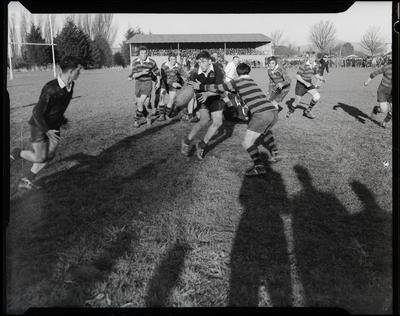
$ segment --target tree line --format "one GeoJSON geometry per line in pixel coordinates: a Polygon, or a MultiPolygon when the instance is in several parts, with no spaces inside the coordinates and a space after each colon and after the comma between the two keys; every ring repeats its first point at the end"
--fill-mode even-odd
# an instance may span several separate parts
{"type": "MultiPolygon", "coordinates": [[[[125,34],[125,40],[120,45],[120,51],[113,54],[111,47],[115,40],[117,28],[113,23],[113,14],[72,14],[67,16],[63,24],[62,28],[53,33],[54,50],[56,62],[68,54],[79,58],[86,69],[119,66],[125,67],[129,65],[130,57],[129,45],[125,42],[136,34],[143,34],[143,32],[139,27],[135,28],[129,28],[125,34]]],[[[9,20],[9,30],[8,34],[10,42],[15,43],[33,43],[50,44],[51,40],[50,23],[55,30],[56,21],[54,15],[46,16],[42,15],[30,20],[28,15],[22,12],[17,24],[16,16],[12,16],[9,20]]],[[[23,45],[11,44],[12,63],[14,68],[25,68],[44,67],[52,63],[52,47],[49,45],[23,45]]]]}
{"type": "MultiPolygon", "coordinates": [[[[331,55],[341,56],[344,57],[355,53],[362,54],[364,53],[355,51],[354,46],[349,42],[342,42],[337,39],[336,34],[336,27],[332,21],[321,21],[311,26],[309,30],[309,41],[310,45],[306,50],[331,55]]],[[[364,49],[368,56],[375,56],[384,52],[384,41],[381,35],[380,28],[372,26],[361,36],[360,45],[364,49]]],[[[275,55],[283,55],[289,57],[297,56],[300,55],[300,48],[292,44],[282,45],[284,32],[278,29],[270,33],[271,42],[275,55]]]]}

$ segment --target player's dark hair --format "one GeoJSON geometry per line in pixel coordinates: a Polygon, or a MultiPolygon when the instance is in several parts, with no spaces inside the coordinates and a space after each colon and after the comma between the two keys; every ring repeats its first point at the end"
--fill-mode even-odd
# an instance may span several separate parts
{"type": "Polygon", "coordinates": [[[142,45],[142,47],[141,45],[138,49],[139,53],[141,51],[148,51],[148,48],[147,47],[142,45]]]}
{"type": "Polygon", "coordinates": [[[208,59],[210,60],[211,58],[211,56],[208,51],[202,51],[197,55],[196,59],[198,60],[203,58],[208,59]]]}
{"type": "Polygon", "coordinates": [[[251,69],[251,68],[248,64],[244,63],[240,63],[236,68],[237,73],[239,76],[242,75],[246,75],[250,73],[251,69]]]}
{"type": "Polygon", "coordinates": [[[59,65],[63,73],[64,73],[71,69],[75,69],[78,68],[79,65],[81,65],[81,60],[78,58],[74,56],[64,56],[59,63],[59,65]]]}
{"type": "Polygon", "coordinates": [[[268,56],[267,62],[270,63],[271,61],[275,61],[276,64],[277,62],[277,58],[274,56],[270,56],[269,58],[268,56]]]}
{"type": "Polygon", "coordinates": [[[240,59],[238,58],[240,57],[236,55],[234,56],[233,56],[232,60],[234,60],[236,58],[240,59]]]}

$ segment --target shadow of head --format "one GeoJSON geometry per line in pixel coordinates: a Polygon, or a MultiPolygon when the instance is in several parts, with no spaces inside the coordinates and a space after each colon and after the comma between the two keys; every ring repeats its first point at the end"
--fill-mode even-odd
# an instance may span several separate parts
{"type": "Polygon", "coordinates": [[[372,211],[380,209],[375,199],[373,194],[365,185],[358,181],[351,181],[350,185],[352,189],[360,200],[369,211],[372,211]]]}
{"type": "Polygon", "coordinates": [[[299,165],[295,165],[293,169],[294,169],[295,172],[297,177],[304,187],[311,187],[312,185],[312,178],[308,170],[304,167],[299,165]]]}

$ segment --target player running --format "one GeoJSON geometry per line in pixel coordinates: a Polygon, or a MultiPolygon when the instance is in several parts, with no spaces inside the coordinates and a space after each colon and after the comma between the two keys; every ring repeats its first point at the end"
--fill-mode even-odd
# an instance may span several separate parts
{"type": "Polygon", "coordinates": [[[283,109],[280,104],[288,93],[290,89],[291,80],[286,71],[282,66],[278,64],[276,57],[273,56],[268,59],[268,65],[269,87],[269,100],[279,111],[283,109]]]}
{"type": "Polygon", "coordinates": [[[67,124],[67,119],[63,116],[69,104],[73,94],[74,82],[79,77],[81,66],[80,62],[77,58],[70,56],[65,56],[60,63],[61,73],[57,78],[46,83],[42,89],[38,102],[33,109],[31,117],[29,121],[31,137],[30,140],[32,144],[33,151],[29,150],[23,150],[19,148],[14,148],[10,154],[11,162],[21,158],[33,163],[32,167],[20,181],[17,188],[28,189],[39,189],[39,187],[33,183],[37,175],[54,157],[57,148],[61,139],[60,132],[60,126],[67,124]]]}
{"type": "Polygon", "coordinates": [[[186,74],[181,64],[177,62],[176,54],[170,53],[168,57],[168,61],[162,64],[161,69],[161,87],[159,107],[159,113],[160,115],[158,119],[160,121],[164,121],[169,118],[173,109],[173,105],[177,89],[181,88],[185,77],[186,79],[186,74]],[[165,97],[167,93],[169,96],[169,100],[167,105],[165,107],[165,97]]]}
{"type": "Polygon", "coordinates": [[[137,99],[137,107],[135,119],[134,123],[134,127],[138,128],[141,124],[144,118],[146,118],[147,124],[150,125],[151,121],[150,113],[144,111],[144,104],[149,101],[151,95],[152,89],[152,72],[156,78],[155,90],[159,89],[160,83],[160,72],[154,60],[148,57],[148,49],[144,46],[139,46],[139,57],[132,62],[132,71],[128,78],[131,80],[135,78],[135,95],[137,99]]]}
{"type": "MultiPolygon", "coordinates": [[[[196,98],[199,109],[200,117],[200,121],[195,124],[187,137],[182,140],[181,153],[187,156],[191,149],[194,138],[200,131],[202,129],[208,125],[211,116],[212,123],[209,127],[202,141],[196,144],[197,156],[200,160],[204,159],[206,152],[206,148],[209,141],[217,132],[222,125],[223,121],[223,115],[224,103],[218,93],[210,92],[196,92],[196,98]]],[[[218,66],[211,62],[211,56],[207,51],[203,51],[198,54],[197,58],[199,65],[197,71],[193,72],[189,79],[192,81],[198,81],[204,84],[223,84],[224,74],[218,66]]]]}
{"type": "Polygon", "coordinates": [[[390,57],[388,60],[388,64],[385,65],[371,73],[367,81],[363,84],[366,86],[370,83],[373,78],[380,74],[383,74],[382,80],[378,88],[377,93],[377,101],[379,105],[374,106],[371,114],[371,118],[374,119],[375,115],[379,113],[387,113],[387,114],[384,120],[380,122],[380,126],[384,128],[386,127],[387,123],[391,120],[392,116],[392,61],[390,57]]]}
{"type": "Polygon", "coordinates": [[[246,176],[255,176],[267,173],[265,166],[262,162],[260,153],[258,149],[258,145],[263,145],[270,153],[272,159],[271,162],[275,162],[279,159],[278,152],[271,129],[278,120],[278,112],[276,108],[267,98],[261,89],[249,75],[251,69],[250,66],[244,63],[240,63],[237,67],[238,79],[220,84],[213,84],[194,82],[188,82],[196,89],[220,93],[227,91],[238,94],[243,99],[244,107],[250,119],[242,145],[247,151],[255,165],[245,171],[246,176]]]}
{"type": "Polygon", "coordinates": [[[320,99],[320,95],[318,91],[312,83],[312,77],[317,74],[317,66],[315,62],[315,54],[310,54],[312,55],[307,55],[307,59],[304,63],[300,65],[299,69],[296,75],[297,80],[295,90],[295,100],[293,104],[288,106],[289,110],[286,116],[288,118],[293,114],[302,97],[308,92],[312,97],[311,101],[307,109],[304,110],[303,115],[308,118],[313,119],[315,118],[315,115],[311,113],[311,110],[320,99]]]}

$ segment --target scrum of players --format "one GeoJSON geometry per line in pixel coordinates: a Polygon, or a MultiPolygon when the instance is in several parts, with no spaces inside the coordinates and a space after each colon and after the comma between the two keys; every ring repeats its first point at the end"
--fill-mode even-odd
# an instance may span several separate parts
{"type": "MultiPolygon", "coordinates": [[[[127,79],[135,81],[134,86],[136,109],[133,126],[138,129],[142,124],[151,125],[154,120],[167,121],[173,119],[181,108],[176,106],[176,101],[186,97],[182,120],[194,123],[189,133],[182,139],[181,153],[187,157],[195,148],[197,158],[202,159],[206,157],[209,142],[223,124],[224,117],[245,120],[248,125],[242,144],[254,164],[244,172],[246,176],[258,176],[267,172],[259,150],[259,145],[266,149],[269,157],[267,163],[275,163],[282,159],[279,153],[271,130],[279,118],[278,113],[283,109],[282,102],[288,94],[293,83],[284,66],[273,56],[267,59],[267,75],[269,79],[268,92],[264,93],[262,88],[251,78],[251,66],[240,61],[239,56],[235,56],[225,67],[221,57],[216,54],[211,55],[206,51],[200,51],[195,60],[190,60],[184,66],[179,63],[175,54],[171,53],[159,69],[155,61],[148,56],[148,49],[142,45],[139,49],[139,56],[132,61],[131,66],[132,71],[127,79]],[[195,142],[196,137],[205,127],[207,130],[202,140],[195,142]],[[183,95],[189,91],[186,87],[192,87],[191,94],[183,95]]],[[[54,156],[60,140],[60,128],[68,122],[64,115],[72,97],[74,84],[82,67],[77,58],[66,56],[60,62],[60,73],[57,78],[49,82],[43,87],[37,104],[33,109],[29,122],[31,135],[32,151],[15,148],[9,153],[11,161],[23,159],[32,163],[32,167],[19,181],[18,188],[30,190],[39,188],[35,183],[36,176],[54,156]]],[[[288,103],[286,118],[290,119],[304,95],[308,94],[312,97],[309,105],[303,111],[303,117],[310,119],[317,117],[312,111],[321,97],[320,90],[325,80],[323,71],[329,72],[326,56],[321,56],[317,59],[314,52],[306,55],[295,76],[295,94],[293,104],[288,103]]],[[[371,115],[373,121],[380,112],[387,115],[378,125],[385,127],[392,117],[392,67],[390,59],[389,63],[372,72],[363,85],[368,85],[372,79],[382,73],[383,77],[377,92],[377,105],[373,107],[371,115]]]]}

